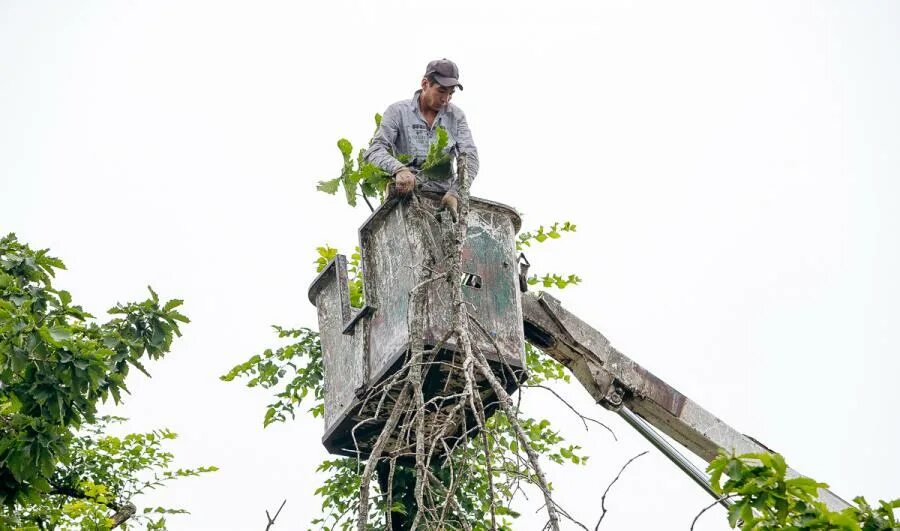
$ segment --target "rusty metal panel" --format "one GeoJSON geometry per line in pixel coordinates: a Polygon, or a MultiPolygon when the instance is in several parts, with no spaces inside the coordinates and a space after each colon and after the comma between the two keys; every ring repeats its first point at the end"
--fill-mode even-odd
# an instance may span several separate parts
{"type": "Polygon", "coordinates": [[[339,255],[329,263],[316,280],[310,290],[310,299],[315,300],[317,308],[320,336],[325,374],[325,406],[324,417],[326,433],[334,429],[340,422],[342,417],[354,404],[356,389],[363,385],[366,374],[364,351],[364,333],[344,334],[343,330],[351,315],[347,285],[347,270],[345,257],[339,255]],[[335,353],[338,355],[326,355],[326,353],[335,353]]]}
{"type": "MultiPolygon", "coordinates": [[[[471,309],[501,349],[508,362],[518,366],[524,366],[524,338],[522,324],[521,295],[518,284],[518,274],[516,270],[516,258],[515,237],[518,230],[514,220],[507,214],[495,208],[483,208],[474,211],[469,221],[469,228],[463,251],[463,271],[477,274],[482,280],[482,289],[464,288],[464,299],[472,304],[471,309]]],[[[490,352],[493,343],[476,333],[476,344],[490,352]]]]}
{"type": "MultiPolygon", "coordinates": [[[[360,231],[367,299],[377,308],[371,320],[371,342],[369,346],[370,378],[376,381],[408,347],[408,330],[407,317],[410,290],[415,286],[418,269],[424,259],[426,247],[436,255],[435,275],[445,270],[441,248],[441,227],[431,219],[427,240],[421,242],[418,233],[409,226],[413,208],[408,203],[398,203],[372,216],[360,231]]],[[[463,272],[477,276],[480,287],[464,286],[464,299],[471,304],[470,310],[492,336],[494,342],[477,332],[473,334],[475,346],[495,358],[502,354],[504,361],[516,367],[523,366],[524,342],[521,323],[520,293],[517,287],[517,274],[515,270],[515,238],[519,222],[518,215],[509,207],[473,198],[468,222],[469,227],[463,247],[463,272]],[[500,348],[501,353],[495,352],[494,341],[500,348]]],[[[426,343],[434,344],[444,338],[450,329],[450,299],[445,283],[435,282],[427,287],[426,343]]],[[[435,199],[424,196],[419,199],[433,209],[438,206],[435,199]]],[[[451,341],[447,347],[456,348],[451,341]]]]}
{"type": "Polygon", "coordinates": [[[378,378],[408,347],[408,323],[409,291],[414,285],[418,267],[422,260],[421,249],[417,242],[410,242],[411,229],[407,227],[401,205],[397,203],[397,208],[381,209],[384,215],[370,218],[361,230],[361,246],[364,250],[362,267],[366,285],[366,296],[377,308],[370,321],[371,330],[369,348],[370,378],[378,378]]]}
{"type": "MultiPolygon", "coordinates": [[[[463,299],[469,303],[468,309],[481,325],[472,328],[473,346],[498,361],[502,355],[505,362],[517,367],[523,366],[524,340],[521,322],[521,307],[516,268],[515,236],[517,229],[514,220],[509,214],[489,204],[476,204],[470,213],[467,236],[462,249],[462,272],[471,280],[470,285],[463,285],[463,299]],[[491,338],[485,337],[482,327],[491,338]]],[[[449,298],[446,288],[438,282],[428,290],[427,339],[433,342],[440,340],[450,328],[450,315],[449,298]]]]}

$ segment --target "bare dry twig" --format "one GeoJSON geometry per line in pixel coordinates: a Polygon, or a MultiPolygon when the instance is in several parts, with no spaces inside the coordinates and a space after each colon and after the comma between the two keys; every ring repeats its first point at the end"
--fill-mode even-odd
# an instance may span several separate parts
{"type": "Polygon", "coordinates": [[[570,403],[560,396],[558,392],[551,388],[540,384],[531,384],[529,385],[522,385],[521,388],[538,388],[546,390],[550,392],[554,395],[574,413],[581,419],[586,430],[590,429],[586,421],[590,421],[606,429],[613,437],[616,442],[618,440],[613,430],[605,424],[597,420],[582,414],[573,406],[570,403]]]}
{"type": "Polygon", "coordinates": [[[704,508],[697,514],[693,520],[691,525],[690,530],[693,531],[696,524],[702,514],[703,514],[714,506],[732,498],[735,495],[732,494],[728,495],[724,495],[718,498],[713,502],[704,508]]]}
{"type": "Polygon", "coordinates": [[[628,460],[622,467],[614,479],[610,482],[601,498],[601,505],[602,513],[595,527],[595,531],[597,531],[604,518],[607,513],[607,509],[605,506],[605,499],[611,488],[619,479],[627,467],[638,458],[648,453],[648,451],[644,451],[628,460]]]}
{"type": "Polygon", "coordinates": [[[271,527],[275,524],[276,520],[286,503],[286,498],[279,508],[274,517],[271,516],[268,510],[266,510],[266,515],[268,522],[265,531],[269,531],[271,527]]]}

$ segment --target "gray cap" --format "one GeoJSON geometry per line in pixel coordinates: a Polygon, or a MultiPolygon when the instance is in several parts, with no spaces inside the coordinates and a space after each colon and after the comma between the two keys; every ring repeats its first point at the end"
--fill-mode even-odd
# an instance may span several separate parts
{"type": "Polygon", "coordinates": [[[445,87],[451,87],[458,86],[461,91],[463,87],[459,82],[459,71],[457,65],[453,62],[445,58],[432,61],[426,67],[425,77],[433,75],[435,80],[441,85],[445,87]]]}

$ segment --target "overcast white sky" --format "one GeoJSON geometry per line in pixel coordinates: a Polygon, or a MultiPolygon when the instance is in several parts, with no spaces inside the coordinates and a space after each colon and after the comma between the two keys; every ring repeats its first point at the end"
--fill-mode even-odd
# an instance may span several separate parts
{"type": "MultiPolygon", "coordinates": [[[[315,465],[323,458],[320,422],[306,419],[262,430],[265,395],[217,379],[234,364],[275,343],[269,324],[316,326],[314,310],[306,298],[315,246],[327,242],[347,250],[368,211],[314,191],[315,181],[336,176],[341,161],[334,141],[344,135],[357,145],[370,138],[372,114],[413,93],[428,60],[445,56],[457,61],[466,90],[453,100],[467,112],[483,162],[474,193],[518,207],[527,228],[561,219],[577,222],[580,232],[528,254],[535,271],[580,274],[584,284],[555,295],[627,354],[726,421],[783,453],[795,468],[825,482],[843,497],[900,498],[899,357],[900,342],[900,2],[824,2],[404,2],[53,2],[0,0],[0,229],[63,258],[70,269],[57,282],[97,315],[120,300],[143,298],[149,283],[163,296],[183,298],[192,323],[167,360],[151,365],[152,380],[135,375],[124,413],[134,431],[166,426],[182,435],[173,448],[181,465],[218,464],[215,476],[178,482],[143,503],[168,502],[189,508],[192,516],[172,519],[172,529],[264,530],[264,510],[289,500],[276,529],[303,529],[317,513],[315,465]]],[[[551,418],[593,457],[586,468],[548,471],[565,508],[593,527],[603,490],[625,460],[649,446],[573,385],[565,396],[616,429],[620,443],[598,429],[586,434],[575,417],[545,396],[525,397],[528,411],[551,418]]],[[[606,529],[686,529],[708,498],[655,451],[637,461],[609,496],[606,529]]],[[[539,497],[520,501],[521,529],[540,528],[539,497]]],[[[697,529],[727,529],[722,510],[706,514],[697,529]]]]}

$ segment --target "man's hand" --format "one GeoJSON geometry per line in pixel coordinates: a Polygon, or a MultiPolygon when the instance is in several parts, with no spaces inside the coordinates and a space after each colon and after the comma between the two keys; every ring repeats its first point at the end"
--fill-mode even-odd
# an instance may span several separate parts
{"type": "Polygon", "coordinates": [[[441,200],[441,204],[444,209],[446,209],[453,219],[454,223],[458,221],[458,198],[456,194],[451,191],[447,191],[444,195],[441,200]]]}
{"type": "Polygon", "coordinates": [[[410,193],[414,188],[416,180],[415,179],[415,175],[408,169],[404,167],[395,174],[395,184],[398,194],[402,196],[410,193]]]}

